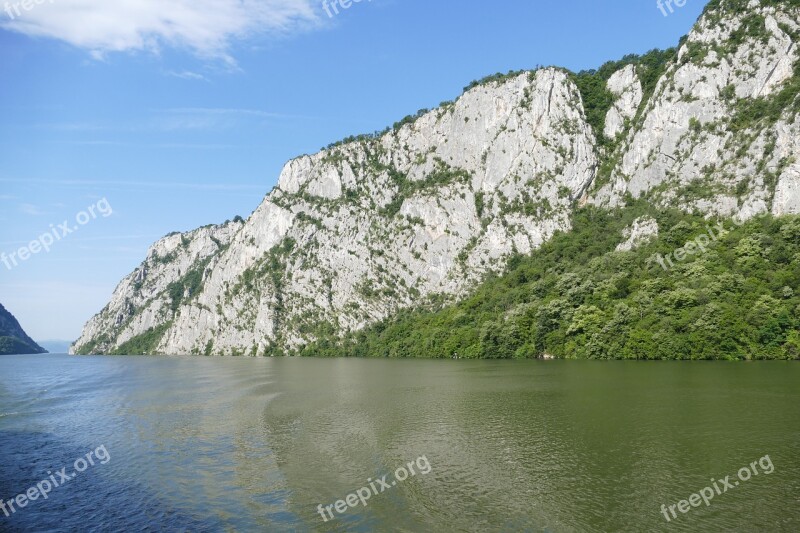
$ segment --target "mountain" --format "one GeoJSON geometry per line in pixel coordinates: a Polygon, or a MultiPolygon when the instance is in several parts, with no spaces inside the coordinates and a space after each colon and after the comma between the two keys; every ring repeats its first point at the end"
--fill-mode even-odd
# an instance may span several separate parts
{"type": "Polygon", "coordinates": [[[484,281],[506,271],[510,260],[530,255],[557,236],[569,232],[585,212],[618,213],[631,224],[619,230],[621,253],[673,229],[662,224],[675,219],[658,214],[674,208],[687,215],[743,221],[766,215],[779,217],[800,213],[800,66],[797,42],[800,35],[800,0],[712,0],[690,34],[674,49],[627,57],[594,71],[574,73],[555,67],[492,76],[470,85],[457,100],[404,119],[383,132],[346,139],[317,153],[292,160],[284,167],[277,186],[250,217],[163,238],[151,247],[144,262],[118,285],[108,305],[88,323],[72,350],[77,353],[168,353],[274,355],[299,352],[316,341],[332,342],[413,309],[457,303],[477,292],[484,281]],[[634,220],[629,215],[640,204],[653,210],[634,220]]]}
{"type": "Polygon", "coordinates": [[[65,340],[47,340],[45,341],[40,341],[39,344],[50,353],[61,354],[68,353],[70,347],[73,341],[65,340]]]}
{"type": "Polygon", "coordinates": [[[15,354],[34,354],[47,353],[44,349],[39,346],[24,332],[16,318],[0,304],[0,355],[15,354]]]}

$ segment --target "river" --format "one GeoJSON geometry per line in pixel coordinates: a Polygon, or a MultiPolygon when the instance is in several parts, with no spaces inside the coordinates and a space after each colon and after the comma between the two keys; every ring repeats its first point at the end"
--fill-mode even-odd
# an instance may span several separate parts
{"type": "Polygon", "coordinates": [[[7,531],[577,531],[800,531],[800,365],[788,362],[656,362],[273,359],[183,357],[81,357],[44,355],[0,357],[0,492],[9,516],[0,511],[0,530],[7,531]],[[705,489],[706,501],[678,504],[705,489]]]}

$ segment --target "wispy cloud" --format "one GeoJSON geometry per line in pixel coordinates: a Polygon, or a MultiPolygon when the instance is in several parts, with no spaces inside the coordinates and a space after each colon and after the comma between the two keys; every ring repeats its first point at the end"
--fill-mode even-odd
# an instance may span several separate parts
{"type": "Polygon", "coordinates": [[[129,146],[133,143],[120,142],[116,141],[92,140],[87,140],[83,141],[77,140],[70,140],[65,142],[69,144],[79,145],[94,146],[129,146]]]}
{"type": "MultiPolygon", "coordinates": [[[[234,108],[193,107],[191,108],[174,108],[150,110],[146,116],[128,123],[112,122],[59,122],[34,124],[36,129],[60,132],[97,132],[108,131],[137,132],[160,131],[170,132],[182,130],[221,130],[242,127],[248,125],[266,125],[268,120],[283,119],[308,119],[312,117],[277,113],[258,109],[234,108]]],[[[122,144],[112,141],[98,140],[100,141],[87,140],[84,144],[122,144]]]]}
{"type": "Polygon", "coordinates": [[[179,114],[199,114],[215,116],[252,116],[266,118],[284,118],[292,115],[268,112],[260,110],[241,108],[207,108],[197,107],[195,108],[174,108],[165,110],[166,113],[179,114]]]}
{"type": "MultiPolygon", "coordinates": [[[[156,241],[161,236],[153,234],[155,235],[118,235],[83,238],[75,238],[70,240],[75,243],[84,242],[116,241],[127,240],[140,240],[148,244],[156,241]]],[[[8,241],[0,242],[0,246],[10,246],[30,243],[27,241],[19,240],[17,241],[8,241]]]]}
{"type": "Polygon", "coordinates": [[[176,108],[165,110],[159,113],[158,117],[154,118],[152,124],[154,128],[165,131],[186,130],[218,130],[235,128],[246,122],[261,121],[278,118],[288,118],[288,115],[267,112],[262,110],[225,108],[176,108]]]}
{"type": "MultiPolygon", "coordinates": [[[[11,183],[38,184],[54,186],[73,187],[85,186],[90,187],[105,187],[145,189],[174,189],[204,191],[236,192],[247,191],[261,191],[265,190],[265,185],[236,184],[226,183],[198,183],[149,181],[79,180],[58,180],[36,179],[4,178],[0,178],[0,183],[11,183]]],[[[37,207],[30,204],[22,204],[36,211],[37,207]]]]}
{"type": "Polygon", "coordinates": [[[75,132],[86,131],[97,131],[105,129],[104,126],[98,123],[82,122],[55,122],[51,123],[34,124],[34,127],[42,129],[57,131],[75,132]]]}
{"type": "Polygon", "coordinates": [[[19,211],[26,215],[33,216],[40,216],[45,214],[45,212],[35,205],[28,203],[23,203],[19,205],[19,211]]]}
{"type": "Polygon", "coordinates": [[[320,19],[317,3],[313,0],[171,0],[167,2],[160,0],[60,0],[36,5],[34,9],[20,11],[20,16],[0,23],[4,28],[31,36],[57,39],[86,50],[98,61],[114,52],[145,51],[157,54],[165,46],[187,49],[202,58],[220,60],[234,68],[236,62],[230,54],[231,45],[234,41],[257,36],[285,35],[319,25],[320,19]]]}
{"type": "Polygon", "coordinates": [[[169,76],[186,80],[201,81],[209,82],[208,78],[201,74],[189,71],[182,71],[180,72],[171,71],[167,72],[168,77],[169,76]]]}
{"type": "MultiPolygon", "coordinates": [[[[56,141],[67,144],[81,146],[94,146],[105,147],[109,146],[147,148],[166,149],[208,150],[219,150],[241,148],[241,145],[225,144],[209,144],[187,143],[142,143],[94,140],[67,140],[63,141],[56,141]]],[[[3,196],[0,196],[0,200],[2,200],[3,196]]]]}

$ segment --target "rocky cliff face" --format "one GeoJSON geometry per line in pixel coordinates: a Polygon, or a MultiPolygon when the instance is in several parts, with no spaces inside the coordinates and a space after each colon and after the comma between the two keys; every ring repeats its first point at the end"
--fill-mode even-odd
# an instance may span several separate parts
{"type": "Polygon", "coordinates": [[[634,65],[628,65],[612,75],[607,84],[608,91],[614,96],[614,102],[606,117],[604,135],[610,139],[614,139],[625,130],[630,121],[634,119],[643,99],[643,89],[641,81],[638,76],[634,65]]]}
{"type": "MultiPolygon", "coordinates": [[[[800,211],[800,190],[797,39],[800,28],[797,1],[715,1],[686,40],[650,95],[645,94],[637,65],[627,65],[608,79],[607,88],[613,101],[599,134],[606,138],[601,142],[588,122],[584,102],[571,74],[552,68],[495,78],[470,89],[458,99],[380,135],[362,137],[287,163],[277,185],[248,220],[166,237],[152,247],[145,262],[118,286],[109,305],[89,322],[74,348],[80,353],[106,353],[144,347],[155,353],[274,354],[324,336],[357,329],[434,295],[460,297],[489,271],[499,271],[512,253],[528,253],[560,230],[569,230],[569,216],[577,200],[610,207],[622,204],[628,195],[650,197],[654,203],[746,218],[762,212],[793,213],[800,211]]],[[[644,221],[631,231],[631,243],[659,229],[644,221]]]]}
{"type": "MultiPolygon", "coordinates": [[[[610,176],[599,176],[591,200],[601,205],[621,205],[626,194],[649,197],[656,204],[747,219],[759,213],[770,212],[777,215],[800,212],[800,127],[798,112],[798,38],[800,34],[800,5],[797,1],[736,0],[725,2],[706,13],[679,49],[678,57],[658,83],[654,94],[611,158],[615,161],[610,176]]],[[[638,81],[623,75],[614,90],[622,95],[623,109],[627,103],[624,95],[638,93],[638,81]]],[[[615,105],[606,124],[617,124],[615,105]]]]}

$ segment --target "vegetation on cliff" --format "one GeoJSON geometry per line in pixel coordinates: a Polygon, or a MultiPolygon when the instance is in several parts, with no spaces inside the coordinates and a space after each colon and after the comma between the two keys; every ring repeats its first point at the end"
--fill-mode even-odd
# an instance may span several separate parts
{"type": "Polygon", "coordinates": [[[47,351],[41,347],[26,334],[15,317],[0,304],[0,355],[13,354],[35,354],[44,353],[47,351]]]}
{"type": "Polygon", "coordinates": [[[297,351],[295,355],[386,357],[538,358],[547,355],[562,358],[601,359],[800,359],[800,217],[759,217],[740,226],[731,220],[712,221],[678,212],[652,212],[638,204],[615,212],[586,208],[576,211],[573,231],[559,234],[531,256],[513,258],[505,275],[488,280],[466,299],[453,305],[430,304],[424,309],[402,312],[398,316],[340,340],[324,339],[297,351]],[[632,251],[614,251],[623,238],[623,229],[645,213],[657,220],[662,234],[632,251]],[[708,248],[677,261],[675,252],[702,235],[710,236],[708,248]]]}

